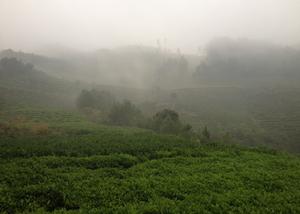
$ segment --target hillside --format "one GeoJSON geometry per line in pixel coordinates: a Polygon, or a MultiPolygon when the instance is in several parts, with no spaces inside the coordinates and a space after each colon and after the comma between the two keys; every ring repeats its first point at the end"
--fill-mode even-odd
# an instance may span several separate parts
{"type": "Polygon", "coordinates": [[[254,88],[220,85],[211,85],[187,88],[167,89],[156,88],[148,89],[140,89],[132,87],[81,83],[63,80],[40,70],[30,63],[25,63],[14,58],[2,58],[0,62],[0,108],[0,171],[3,176],[0,177],[0,212],[7,213],[136,213],[218,213],[298,213],[300,200],[300,155],[292,155],[279,150],[299,151],[299,107],[299,89],[295,87],[254,88]],[[117,100],[130,99],[148,117],[163,109],[168,108],[178,111],[183,121],[192,124],[194,131],[208,125],[212,138],[206,143],[196,136],[189,137],[161,134],[142,128],[110,126],[95,122],[75,108],[75,101],[81,90],[90,88],[111,93],[117,100]],[[262,145],[278,149],[273,150],[262,145]]]}
{"type": "Polygon", "coordinates": [[[245,145],[266,145],[270,147],[293,152],[300,152],[300,147],[299,143],[300,137],[300,111],[300,89],[292,87],[257,88],[237,87],[206,87],[174,90],[178,98],[174,101],[176,110],[182,113],[182,117],[194,127],[202,127],[206,124],[218,137],[228,135],[232,140],[245,145]]]}
{"type": "Polygon", "coordinates": [[[210,213],[230,212],[237,213],[298,213],[300,200],[300,185],[299,181],[300,173],[300,160],[298,156],[294,156],[266,149],[247,148],[236,146],[228,146],[216,143],[204,144],[174,136],[160,135],[141,129],[102,126],[89,122],[77,114],[60,111],[36,110],[24,109],[18,114],[27,115],[25,119],[13,120],[10,124],[14,127],[19,127],[10,135],[0,136],[0,170],[2,175],[0,179],[0,211],[9,213],[22,212],[33,212],[44,213],[53,211],[57,213],[151,213],[180,213],[184,212],[193,213],[205,212],[210,213]],[[23,128],[34,127],[35,132],[29,132],[24,135],[23,128]],[[48,124],[47,128],[40,129],[42,123],[48,124]]]}
{"type": "Polygon", "coordinates": [[[4,50],[0,52],[0,58],[6,57],[11,58],[16,58],[26,63],[34,64],[36,68],[56,77],[81,83],[88,83],[106,85],[114,85],[126,87],[145,88],[159,87],[166,88],[173,88],[175,82],[179,86],[186,86],[192,82],[188,77],[194,71],[199,61],[199,57],[195,55],[184,55],[180,53],[175,53],[153,47],[135,46],[126,46],[113,49],[100,49],[95,51],[89,52],[68,51],[61,53],[60,49],[56,50],[50,57],[36,54],[21,52],[17,52],[13,50],[4,50]]]}
{"type": "Polygon", "coordinates": [[[259,41],[244,39],[217,38],[211,41],[207,46],[205,59],[200,63],[194,76],[200,84],[221,85],[232,85],[242,87],[275,87],[279,86],[288,87],[299,87],[300,77],[299,73],[300,63],[300,50],[296,48],[277,45],[271,43],[259,41]]]}
{"type": "Polygon", "coordinates": [[[213,138],[218,141],[231,143],[233,142],[251,146],[256,145],[265,145],[269,147],[292,152],[300,152],[299,139],[299,127],[300,91],[299,87],[285,86],[263,87],[243,87],[220,85],[218,86],[210,85],[186,88],[171,89],[149,88],[139,88],[123,86],[106,85],[102,85],[74,82],[60,79],[52,75],[39,70],[33,65],[29,63],[24,63],[13,58],[2,58],[0,62],[0,109],[4,110],[14,107],[22,106],[25,107],[59,109],[63,108],[74,111],[76,104],[76,100],[82,89],[86,89],[93,88],[100,91],[109,91],[116,99],[121,101],[125,99],[130,100],[136,104],[141,110],[145,116],[151,117],[157,112],[166,108],[170,108],[176,110],[180,115],[184,122],[191,124],[196,132],[205,126],[211,130],[213,138]]]}
{"type": "Polygon", "coordinates": [[[49,75],[35,68],[33,64],[25,63],[14,58],[2,58],[0,61],[0,100],[2,105],[14,106],[15,105],[31,106],[33,105],[37,106],[60,107],[69,107],[74,106],[74,98],[80,90],[76,84],[49,75]]]}

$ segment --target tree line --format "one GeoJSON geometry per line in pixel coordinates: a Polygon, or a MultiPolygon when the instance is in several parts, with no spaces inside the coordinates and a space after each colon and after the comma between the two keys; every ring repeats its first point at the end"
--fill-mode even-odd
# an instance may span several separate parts
{"type": "Polygon", "coordinates": [[[76,103],[79,110],[96,122],[100,122],[112,125],[125,126],[130,126],[149,129],[159,133],[177,135],[190,138],[195,137],[199,138],[203,142],[208,142],[210,138],[210,134],[206,126],[201,132],[196,132],[190,124],[186,124],[181,121],[178,112],[170,109],[166,108],[157,112],[151,117],[146,117],[138,107],[129,100],[118,101],[109,91],[100,91],[93,89],[91,90],[82,90],[77,99],[76,103]]]}

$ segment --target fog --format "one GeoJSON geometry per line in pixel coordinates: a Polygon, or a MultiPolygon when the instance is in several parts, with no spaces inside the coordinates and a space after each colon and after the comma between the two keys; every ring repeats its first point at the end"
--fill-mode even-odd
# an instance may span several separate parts
{"type": "Polygon", "coordinates": [[[239,209],[243,213],[299,213],[300,207],[300,0],[0,0],[0,176],[0,205],[0,213],[126,213],[236,213],[239,209]]]}
{"type": "Polygon", "coordinates": [[[126,45],[136,45],[157,46],[158,41],[168,49],[173,50],[179,48],[186,53],[197,53],[211,38],[223,36],[235,38],[247,38],[265,41],[290,46],[300,44],[300,2],[296,0],[254,0],[250,1],[236,0],[221,1],[217,0],[149,0],[112,0],[108,1],[98,0],[0,0],[0,49],[13,48],[11,49],[36,52],[44,50],[52,46],[65,46],[71,48],[83,50],[94,50],[100,48],[111,48],[126,45]]]}

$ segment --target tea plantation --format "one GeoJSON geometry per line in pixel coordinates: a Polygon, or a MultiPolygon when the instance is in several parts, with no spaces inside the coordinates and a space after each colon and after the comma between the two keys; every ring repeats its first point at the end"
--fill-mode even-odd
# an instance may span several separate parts
{"type": "MultiPolygon", "coordinates": [[[[202,144],[195,140],[190,140],[170,135],[160,135],[150,131],[141,129],[104,126],[87,121],[79,115],[69,112],[28,109],[17,113],[5,112],[6,117],[19,115],[26,115],[26,119],[11,121],[9,126],[3,128],[6,132],[13,128],[13,134],[0,134],[0,213],[7,213],[159,213],[300,213],[300,157],[263,148],[248,148],[232,145],[225,145],[217,143],[202,144]]],[[[2,119],[8,121],[9,117],[2,119]]]]}

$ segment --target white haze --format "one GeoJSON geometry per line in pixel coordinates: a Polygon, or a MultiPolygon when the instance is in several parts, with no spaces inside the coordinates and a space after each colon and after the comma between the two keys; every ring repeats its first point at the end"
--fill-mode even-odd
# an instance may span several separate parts
{"type": "Polygon", "coordinates": [[[300,44],[300,0],[295,0],[0,0],[0,49],[12,48],[17,50],[34,51],[50,45],[61,45],[76,49],[89,50],[135,44],[151,46],[156,46],[158,38],[161,44],[172,50],[179,48],[184,52],[195,53],[212,38],[223,36],[237,38],[246,38],[263,40],[284,45],[300,44]]]}

